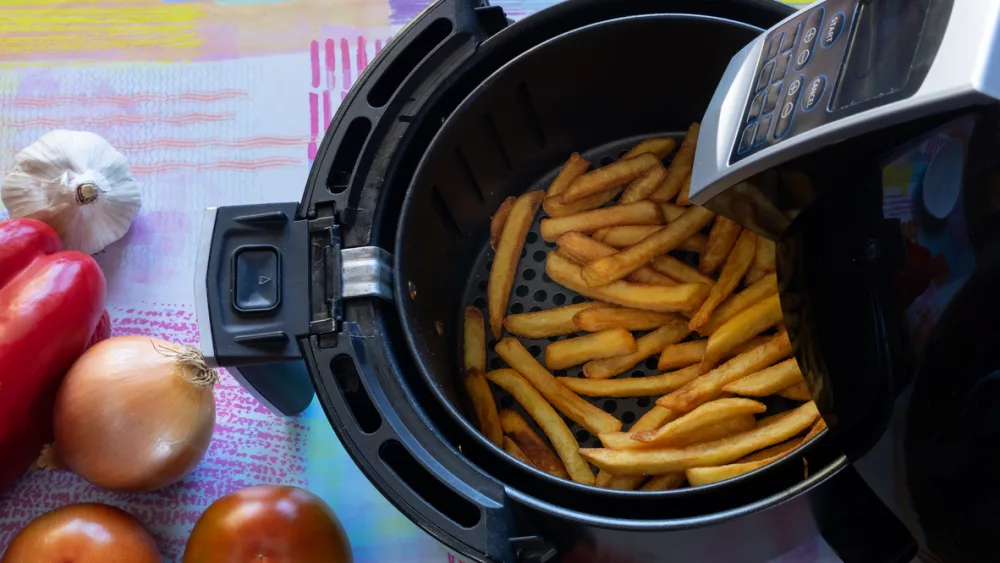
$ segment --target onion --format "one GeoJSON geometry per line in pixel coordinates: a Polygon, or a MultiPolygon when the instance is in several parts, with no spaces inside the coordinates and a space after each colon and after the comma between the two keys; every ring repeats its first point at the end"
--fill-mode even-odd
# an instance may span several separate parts
{"type": "Polygon", "coordinates": [[[214,430],[215,410],[213,387],[218,381],[218,373],[207,366],[200,351],[154,338],[138,336],[121,336],[104,341],[87,350],[73,365],[60,386],[54,409],[55,455],[61,464],[95,485],[118,491],[148,491],[164,487],[181,480],[193,470],[207,451],[214,430]]]}

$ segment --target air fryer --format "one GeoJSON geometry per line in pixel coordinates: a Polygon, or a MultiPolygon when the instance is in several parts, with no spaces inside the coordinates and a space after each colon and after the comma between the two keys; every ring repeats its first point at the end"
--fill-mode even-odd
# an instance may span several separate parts
{"type": "MultiPolygon", "coordinates": [[[[403,513],[458,554],[472,561],[764,561],[791,550],[821,533],[845,561],[909,561],[915,546],[909,533],[863,481],[828,431],[803,449],[809,473],[794,456],[742,477],[714,485],[660,492],[612,491],[559,480],[509,457],[478,434],[458,382],[460,318],[464,305],[482,303],[489,260],[489,217],[505,197],[548,185],[569,152],[578,151],[596,163],[616,159],[637,140],[654,135],[679,137],[690,122],[703,118],[733,56],[793,11],[771,0],[570,0],[512,24],[500,8],[468,0],[446,0],[429,7],[387,46],[348,95],[326,134],[300,203],[224,207],[207,211],[198,261],[199,320],[204,353],[222,366],[234,366],[241,382],[275,411],[293,416],[316,394],[346,450],[374,485],[403,513]]],[[[579,296],[548,281],[538,258],[551,248],[537,236],[537,221],[520,262],[511,311],[569,303],[579,296]]],[[[641,398],[594,402],[629,423],[652,405],[641,398]]],[[[596,443],[583,429],[572,427],[582,444],[596,443]]],[[[546,341],[524,341],[531,351],[539,354],[546,341]]],[[[496,393],[501,406],[511,405],[508,397],[496,393]]]]}

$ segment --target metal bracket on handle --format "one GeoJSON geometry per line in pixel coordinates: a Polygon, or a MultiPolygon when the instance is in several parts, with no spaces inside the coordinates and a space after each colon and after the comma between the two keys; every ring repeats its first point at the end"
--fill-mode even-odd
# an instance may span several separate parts
{"type": "Polygon", "coordinates": [[[392,280],[392,254],[381,248],[373,246],[341,249],[341,269],[342,275],[341,296],[345,299],[360,297],[377,297],[391,301],[393,297],[392,280]]]}

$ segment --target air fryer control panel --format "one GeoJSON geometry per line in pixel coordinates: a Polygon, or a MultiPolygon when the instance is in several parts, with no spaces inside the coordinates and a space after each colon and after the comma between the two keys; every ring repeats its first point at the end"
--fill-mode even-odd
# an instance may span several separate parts
{"type": "Polygon", "coordinates": [[[767,33],[753,84],[744,110],[742,124],[730,158],[734,162],[794,135],[831,121],[830,101],[842,66],[859,4],[859,0],[830,0],[802,11],[793,19],[767,33]]]}

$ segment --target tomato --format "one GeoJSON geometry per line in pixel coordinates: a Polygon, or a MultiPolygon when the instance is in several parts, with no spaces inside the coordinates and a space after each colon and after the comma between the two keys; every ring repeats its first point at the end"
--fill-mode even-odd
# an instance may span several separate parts
{"type": "Polygon", "coordinates": [[[183,563],[351,563],[352,557],[349,542],[335,514],[321,499],[305,490],[290,486],[254,486],[234,492],[215,501],[199,518],[188,541],[183,558],[183,563]]]}
{"type": "Polygon", "coordinates": [[[141,523],[123,510],[103,504],[88,503],[65,506],[42,515],[31,522],[14,537],[0,563],[161,563],[162,559],[154,539],[141,523]]]}

